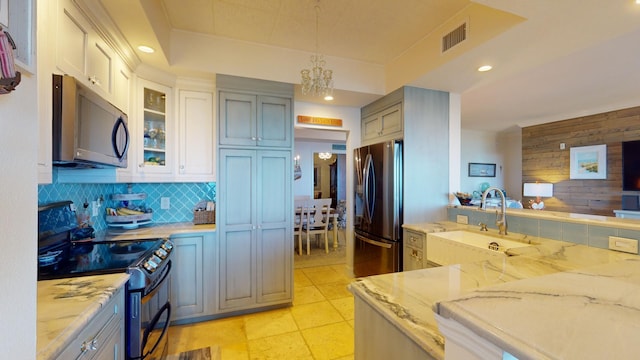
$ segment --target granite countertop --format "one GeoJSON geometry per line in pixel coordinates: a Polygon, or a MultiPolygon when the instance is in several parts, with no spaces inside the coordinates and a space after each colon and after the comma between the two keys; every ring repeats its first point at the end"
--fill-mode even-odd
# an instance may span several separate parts
{"type": "MultiPolygon", "coordinates": [[[[455,265],[373,276],[359,279],[349,285],[350,290],[374,308],[432,356],[439,359],[444,359],[444,340],[438,328],[434,314],[434,308],[437,303],[462,297],[476,290],[506,283],[517,283],[521,280],[533,278],[579,269],[598,264],[606,264],[617,263],[626,259],[637,259],[638,256],[559,241],[516,234],[511,234],[505,238],[533,244],[517,256],[466,264],[455,265]]],[[[434,224],[424,224],[404,225],[403,227],[417,231],[434,232],[467,229],[473,232],[476,227],[445,222],[434,224]]]]}
{"type": "Polygon", "coordinates": [[[636,339],[640,326],[640,259],[623,261],[552,274],[480,289],[455,299],[437,304],[437,312],[441,316],[455,320],[477,334],[520,359],[628,359],[637,358],[640,351],[640,343],[636,339]]]}
{"type": "Polygon", "coordinates": [[[42,281],[38,281],[37,322],[36,330],[37,340],[37,359],[53,359],[70,343],[112,297],[119,288],[123,287],[130,277],[127,273],[80,277],[42,281]]]}
{"type": "Polygon", "coordinates": [[[401,226],[405,229],[426,233],[442,232],[446,231],[450,231],[463,229],[467,229],[469,226],[446,221],[441,222],[429,222],[410,224],[404,224],[401,226]]]}
{"type": "Polygon", "coordinates": [[[111,241],[124,240],[131,240],[149,238],[166,238],[172,235],[187,233],[197,233],[216,232],[216,224],[207,224],[195,225],[191,222],[181,222],[177,223],[161,223],[148,226],[143,226],[135,229],[110,228],[105,231],[97,231],[95,239],[97,241],[107,240],[111,241]]]}
{"type": "MultiPolygon", "coordinates": [[[[545,211],[529,209],[506,208],[507,214],[517,216],[534,218],[544,220],[558,221],[605,226],[631,230],[640,230],[640,223],[637,219],[621,218],[613,216],[608,216],[563,212],[543,210],[545,211]]],[[[454,206],[460,209],[486,212],[477,206],[454,206]]],[[[492,211],[500,208],[494,207],[487,209],[492,211]]]]}

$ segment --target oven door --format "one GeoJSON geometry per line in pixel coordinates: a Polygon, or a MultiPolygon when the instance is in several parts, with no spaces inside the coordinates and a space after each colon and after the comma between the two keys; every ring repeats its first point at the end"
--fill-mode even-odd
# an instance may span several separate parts
{"type": "Polygon", "coordinates": [[[151,290],[139,291],[131,291],[129,295],[129,305],[130,309],[128,319],[127,359],[134,360],[152,360],[165,359],[167,355],[168,343],[168,331],[171,317],[170,290],[170,277],[171,261],[163,268],[159,282],[151,290]]]}

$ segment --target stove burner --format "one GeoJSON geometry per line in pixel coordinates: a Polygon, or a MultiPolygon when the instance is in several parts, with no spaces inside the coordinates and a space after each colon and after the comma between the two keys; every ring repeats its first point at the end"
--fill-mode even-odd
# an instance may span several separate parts
{"type": "Polygon", "coordinates": [[[110,245],[111,258],[115,261],[134,261],[141,257],[141,255],[148,249],[140,244],[131,244],[116,244],[110,245]]]}
{"type": "Polygon", "coordinates": [[[49,251],[46,253],[38,256],[38,258],[39,266],[43,267],[46,266],[50,266],[54,265],[58,263],[62,260],[63,256],[59,256],[63,253],[63,250],[59,250],[55,251],[49,251]]]}

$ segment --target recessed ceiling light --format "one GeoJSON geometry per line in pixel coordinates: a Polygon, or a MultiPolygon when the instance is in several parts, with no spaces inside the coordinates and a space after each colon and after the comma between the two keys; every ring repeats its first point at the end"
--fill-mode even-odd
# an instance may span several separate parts
{"type": "Polygon", "coordinates": [[[155,51],[154,49],[148,46],[141,45],[137,47],[141,52],[148,53],[154,53],[155,51]]]}
{"type": "Polygon", "coordinates": [[[492,69],[492,66],[490,65],[483,65],[478,68],[478,71],[483,72],[484,72],[488,71],[492,69]]]}
{"type": "Polygon", "coordinates": [[[334,99],[332,95],[327,95],[324,98],[324,100],[329,101],[335,100],[334,99]]]}

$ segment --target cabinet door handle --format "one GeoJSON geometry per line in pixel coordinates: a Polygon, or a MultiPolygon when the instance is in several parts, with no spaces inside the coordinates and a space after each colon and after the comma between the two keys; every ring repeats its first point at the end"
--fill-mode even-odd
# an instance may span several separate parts
{"type": "Polygon", "coordinates": [[[260,137],[257,138],[258,141],[262,141],[264,139],[260,137]]]}
{"type": "Polygon", "coordinates": [[[92,76],[88,78],[88,81],[92,84],[100,86],[100,81],[94,76],[92,76]]]}
{"type": "Polygon", "coordinates": [[[144,167],[144,163],[139,163],[138,167],[139,165],[139,168],[143,168],[144,167]]]}
{"type": "Polygon", "coordinates": [[[258,139],[255,137],[251,137],[252,142],[253,141],[256,141],[258,139]]]}

